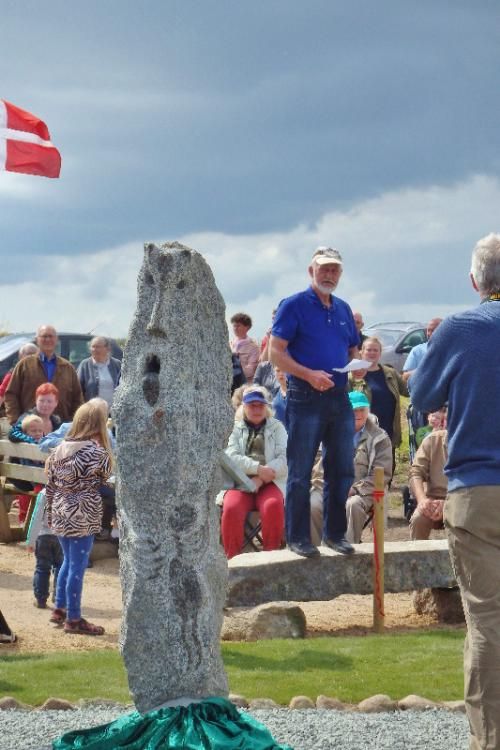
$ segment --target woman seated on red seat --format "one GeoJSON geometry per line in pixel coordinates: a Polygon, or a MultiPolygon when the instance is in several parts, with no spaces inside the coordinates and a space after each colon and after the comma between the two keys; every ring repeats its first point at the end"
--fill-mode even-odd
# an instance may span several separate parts
{"type": "Polygon", "coordinates": [[[287,474],[286,453],[287,435],[284,427],[272,414],[269,404],[267,391],[261,386],[248,386],[243,393],[243,401],[237,412],[234,428],[229,440],[226,453],[252,480],[255,486],[255,493],[235,489],[227,490],[224,496],[221,525],[222,541],[227,557],[230,558],[240,553],[244,539],[244,525],[247,514],[254,510],[259,511],[261,517],[263,545],[265,550],[280,549],[284,528],[284,494],[287,474]]]}

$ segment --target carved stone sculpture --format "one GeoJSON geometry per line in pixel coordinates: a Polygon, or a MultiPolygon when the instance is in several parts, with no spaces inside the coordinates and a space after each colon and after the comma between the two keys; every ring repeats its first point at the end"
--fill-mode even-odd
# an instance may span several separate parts
{"type": "Polygon", "coordinates": [[[113,411],[117,432],[117,491],[120,519],[120,565],[124,608],[121,645],[134,703],[142,713],[170,701],[186,702],[211,696],[227,696],[228,686],[220,655],[219,640],[227,577],[226,563],[219,541],[218,510],[213,502],[220,485],[218,458],[227,441],[234,417],[229,400],[231,361],[223,302],[208,265],[199,253],[176,242],[158,246],[148,243],[138,281],[138,301],[125,352],[121,383],[116,394],[113,411]]]}

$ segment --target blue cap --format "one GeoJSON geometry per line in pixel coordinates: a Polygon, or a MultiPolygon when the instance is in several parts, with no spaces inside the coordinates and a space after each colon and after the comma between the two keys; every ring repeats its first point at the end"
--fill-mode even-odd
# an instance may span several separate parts
{"type": "Polygon", "coordinates": [[[359,391],[352,391],[348,394],[351,405],[353,409],[370,408],[370,403],[364,393],[359,391]]]}
{"type": "Polygon", "coordinates": [[[258,402],[268,404],[267,400],[262,392],[256,390],[245,393],[242,400],[245,404],[254,402],[258,402]]]}

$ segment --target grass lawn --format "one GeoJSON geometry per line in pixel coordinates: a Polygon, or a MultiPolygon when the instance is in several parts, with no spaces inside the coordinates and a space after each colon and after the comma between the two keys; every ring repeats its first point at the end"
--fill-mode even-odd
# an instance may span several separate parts
{"type": "MultiPolygon", "coordinates": [[[[229,676],[230,690],[248,698],[265,697],[274,699],[278,704],[287,704],[293,695],[307,695],[314,699],[320,694],[336,697],[345,702],[355,703],[376,693],[385,693],[396,699],[415,693],[434,700],[459,700],[463,693],[462,653],[463,631],[450,629],[378,636],[318,638],[303,640],[276,640],[251,643],[223,643],[222,648],[224,662],[229,676]]],[[[124,667],[118,653],[111,650],[39,655],[1,655],[0,660],[0,695],[10,695],[31,705],[40,705],[49,695],[72,700],[101,697],[126,702],[130,701],[124,667]]]]}

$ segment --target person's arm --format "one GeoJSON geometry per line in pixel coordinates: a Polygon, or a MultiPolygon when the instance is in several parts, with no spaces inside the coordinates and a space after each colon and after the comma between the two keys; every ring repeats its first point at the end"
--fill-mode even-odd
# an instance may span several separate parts
{"type": "Polygon", "coordinates": [[[261,349],[260,353],[259,362],[262,363],[268,361],[270,358],[270,340],[271,332],[270,330],[266,333],[261,345],[261,349]]]}
{"type": "Polygon", "coordinates": [[[22,415],[19,419],[11,428],[8,435],[9,440],[14,443],[34,443],[35,441],[25,433],[22,429],[22,421],[25,415],[22,415]]]}
{"type": "Polygon", "coordinates": [[[460,352],[457,352],[457,341],[460,337],[460,333],[455,330],[455,323],[453,317],[443,321],[433,334],[428,344],[424,358],[410,378],[408,385],[411,391],[412,404],[418,411],[426,413],[436,411],[444,406],[448,400],[448,389],[454,373],[454,369],[459,366],[461,361],[460,352]],[[452,357],[451,352],[455,353],[452,357]]]}
{"type": "Polygon", "coordinates": [[[76,411],[84,402],[81,385],[76,372],[72,365],[71,366],[72,371],[71,376],[71,381],[70,385],[71,391],[71,396],[70,413],[72,417],[76,411]]]}
{"type": "Polygon", "coordinates": [[[21,395],[21,380],[20,369],[24,363],[21,360],[15,367],[5,393],[5,397],[4,401],[5,405],[7,419],[9,420],[10,424],[14,424],[19,418],[21,414],[20,393],[21,395]]]}
{"type": "Polygon", "coordinates": [[[65,422],[56,430],[50,433],[41,439],[38,445],[41,451],[48,453],[51,449],[57,447],[64,438],[72,424],[71,422],[65,422]]]}
{"type": "Polygon", "coordinates": [[[399,393],[400,395],[408,397],[409,395],[408,387],[407,386],[406,381],[402,375],[396,370],[395,369],[395,373],[398,386],[399,393]]]}
{"type": "Polygon", "coordinates": [[[276,336],[272,335],[270,343],[271,361],[284,372],[297,377],[307,382],[314,388],[319,391],[326,390],[333,387],[334,383],[332,375],[322,370],[313,370],[302,365],[295,361],[286,350],[289,342],[276,336]]]}
{"type": "Polygon", "coordinates": [[[417,507],[421,513],[432,520],[436,520],[436,501],[428,496],[424,483],[428,484],[430,473],[431,449],[430,442],[425,443],[425,440],[418,449],[409,473],[410,481],[410,487],[417,503],[417,507]]]}
{"type": "Polygon", "coordinates": [[[287,476],[287,462],[286,458],[287,442],[287,434],[283,425],[277,419],[276,421],[274,432],[274,458],[267,462],[267,466],[274,471],[274,478],[282,478],[287,476]]]}

